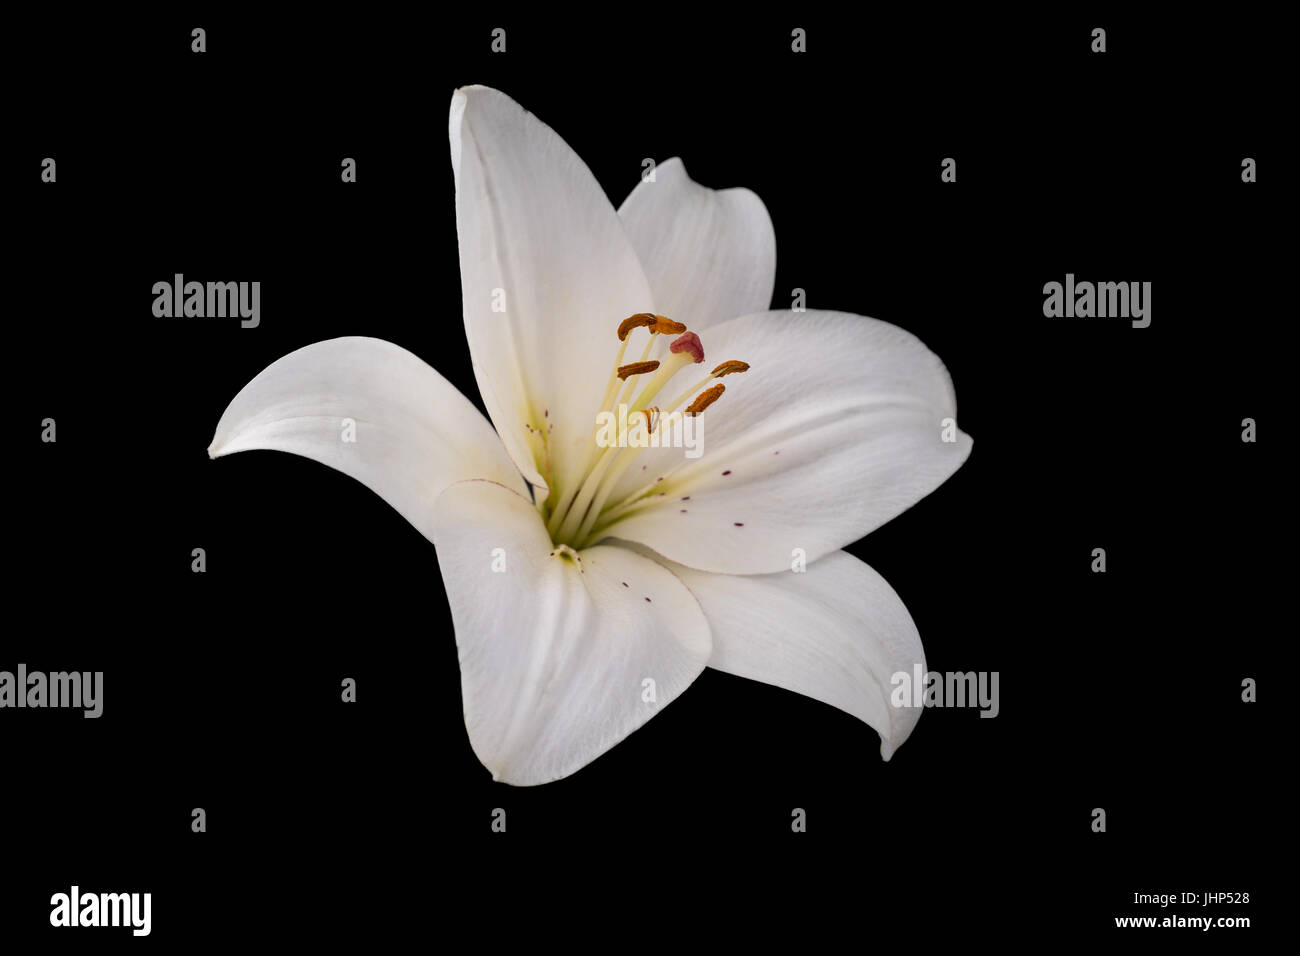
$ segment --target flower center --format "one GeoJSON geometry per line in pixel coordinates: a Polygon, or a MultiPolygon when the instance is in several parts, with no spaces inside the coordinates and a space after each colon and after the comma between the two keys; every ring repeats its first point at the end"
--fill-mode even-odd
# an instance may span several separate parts
{"type": "Polygon", "coordinates": [[[683,324],[653,313],[639,313],[624,320],[616,329],[620,341],[607,388],[593,422],[592,440],[587,458],[576,482],[566,489],[553,486],[541,510],[553,543],[580,550],[603,538],[611,526],[651,500],[664,475],[633,492],[611,501],[615,487],[645,447],[658,447],[651,437],[669,422],[698,416],[725,392],[724,384],[709,384],[725,375],[747,371],[747,363],[733,360],[725,362],[662,407],[650,404],[667,384],[684,368],[704,362],[704,349],[699,337],[683,324]],[[640,360],[624,363],[629,342],[640,329],[645,329],[645,344],[640,360]],[[662,359],[649,359],[660,335],[675,335],[662,359]],[[610,423],[627,423],[627,429],[618,428],[618,440],[610,441],[610,423]],[[681,413],[677,409],[694,397],[681,413]]]}

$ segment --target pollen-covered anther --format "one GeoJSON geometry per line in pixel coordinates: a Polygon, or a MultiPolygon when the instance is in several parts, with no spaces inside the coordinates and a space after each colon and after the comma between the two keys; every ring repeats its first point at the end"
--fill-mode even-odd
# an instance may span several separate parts
{"type": "Polygon", "coordinates": [[[692,417],[698,415],[721,396],[725,390],[725,385],[718,383],[698,395],[684,411],[684,415],[692,417]]]}
{"type": "Polygon", "coordinates": [[[627,364],[619,367],[617,371],[618,378],[625,381],[629,376],[641,374],[654,371],[659,368],[660,362],[656,360],[637,362],[627,364]]]}
{"type": "Polygon", "coordinates": [[[704,352],[702,344],[695,332],[686,332],[670,344],[669,351],[675,354],[688,353],[696,364],[702,363],[704,359],[704,352]]]}
{"type": "Polygon", "coordinates": [[[649,313],[639,313],[631,316],[621,322],[618,328],[618,337],[620,341],[624,340],[629,332],[636,328],[641,327],[653,326],[658,318],[656,315],[649,313]]]}
{"type": "Polygon", "coordinates": [[[687,331],[687,326],[683,323],[677,322],[661,315],[655,315],[653,323],[650,328],[652,333],[661,334],[680,334],[687,331]]]}
{"type": "Polygon", "coordinates": [[[748,363],[736,360],[730,360],[720,364],[712,370],[711,376],[718,378],[733,373],[739,373],[747,371],[750,367],[748,363]]]}
{"type": "Polygon", "coordinates": [[[647,433],[653,433],[659,422],[660,410],[658,406],[653,406],[638,413],[645,416],[646,428],[647,433]]]}

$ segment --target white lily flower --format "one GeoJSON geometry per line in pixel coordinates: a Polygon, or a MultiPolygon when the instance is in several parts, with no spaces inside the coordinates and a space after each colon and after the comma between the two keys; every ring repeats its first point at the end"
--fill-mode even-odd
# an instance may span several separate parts
{"type": "Polygon", "coordinates": [[[845,313],[768,311],[775,275],[775,240],[767,209],[750,190],[711,190],[693,182],[678,159],[666,162],[615,211],[587,167],[556,133],[497,90],[474,86],[455,92],[449,116],[465,326],[478,384],[492,425],[434,369],[395,344],[360,336],[307,345],[272,364],[241,390],[223,414],[208,452],[213,458],[254,448],[294,452],[353,476],[381,496],[435,544],[455,626],[467,729],[474,752],[498,781],[531,786],[571,774],[620,741],[680,694],[707,666],[800,692],[852,713],[878,731],[885,760],[910,733],[921,711],[890,706],[890,675],[925,663],[919,635],[899,596],[870,568],[841,549],[905,510],[948,478],[970,454],[969,436],[943,441],[944,420],[956,417],[953,385],[942,363],[913,335],[881,321],[845,313]],[[621,401],[637,409],[707,408],[704,454],[691,460],[678,448],[599,448],[596,415],[621,401]],[[355,421],[355,441],[341,441],[343,419],[355,421]],[[791,572],[801,552],[807,572],[791,572]]]}

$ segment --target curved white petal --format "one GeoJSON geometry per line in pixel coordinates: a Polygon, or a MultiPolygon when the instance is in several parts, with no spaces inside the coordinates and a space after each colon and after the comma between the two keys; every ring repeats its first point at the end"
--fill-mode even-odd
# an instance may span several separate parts
{"type": "Polygon", "coordinates": [[[691,180],[681,159],[674,157],[655,168],[655,181],[641,181],[618,209],[653,291],[657,311],[687,325],[696,332],[726,320],[770,308],[775,278],[776,238],[768,211],[758,195],[745,188],[713,190],[691,180]]]}
{"type": "Polygon", "coordinates": [[[722,379],[727,391],[700,416],[702,455],[691,461],[679,447],[644,451],[646,471],[634,467],[610,499],[615,502],[642,482],[666,476],[651,502],[610,528],[607,534],[646,545],[665,557],[701,570],[744,574],[767,573],[789,567],[793,550],[802,548],[809,562],[856,540],[922,499],[957,470],[971,451],[972,439],[955,428],[956,408],[952,383],[941,361],[913,335],[888,323],[852,314],[829,312],[771,312],[732,319],[705,334],[706,367],[731,358],[750,362],[751,370],[722,379]]]}
{"type": "Polygon", "coordinates": [[[554,482],[564,489],[587,457],[602,396],[613,371],[618,348],[617,325],[631,314],[653,310],[652,293],[618,216],[587,166],[552,129],[498,91],[475,85],[454,92],[450,113],[450,145],[456,185],[456,207],[465,326],[478,382],[488,412],[515,462],[528,480],[543,489],[554,482]],[[544,434],[550,447],[541,449],[544,434]]]}
{"type": "Polygon", "coordinates": [[[797,692],[835,706],[863,720],[880,734],[880,754],[886,761],[907,738],[920,717],[921,707],[893,707],[894,675],[902,672],[910,682],[917,664],[926,673],[923,648],[913,620],[896,592],[877,572],[848,553],[837,551],[823,557],[800,574],[791,570],[765,575],[718,575],[678,566],[673,568],[697,596],[708,618],[713,637],[711,667],[797,692]]]}
{"type": "Polygon", "coordinates": [[[655,561],[626,549],[606,546],[585,550],[577,558],[553,548],[536,509],[519,495],[491,482],[471,481],[450,486],[437,501],[436,544],[456,631],[467,729],[475,754],[496,779],[521,786],[545,783],[575,772],[631,733],[684,690],[707,664],[711,648],[708,625],[696,599],[675,575],[655,561]]]}
{"type": "Polygon", "coordinates": [[[451,482],[484,477],[526,491],[526,487],[487,419],[452,385],[414,354],[389,342],[367,337],[343,337],[312,344],[286,355],[263,370],[238,393],[223,413],[208,451],[212,458],[255,448],[286,451],[318,461],[357,479],[390,504],[432,541],[432,511],[438,496],[451,482]]]}

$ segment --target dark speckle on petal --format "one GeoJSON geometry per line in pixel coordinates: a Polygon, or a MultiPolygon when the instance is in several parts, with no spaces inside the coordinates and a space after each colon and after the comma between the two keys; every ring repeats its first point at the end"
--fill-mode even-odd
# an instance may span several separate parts
{"type": "Polygon", "coordinates": [[[731,474],[731,470],[726,470],[722,472],[722,476],[727,476],[731,474]]]}

